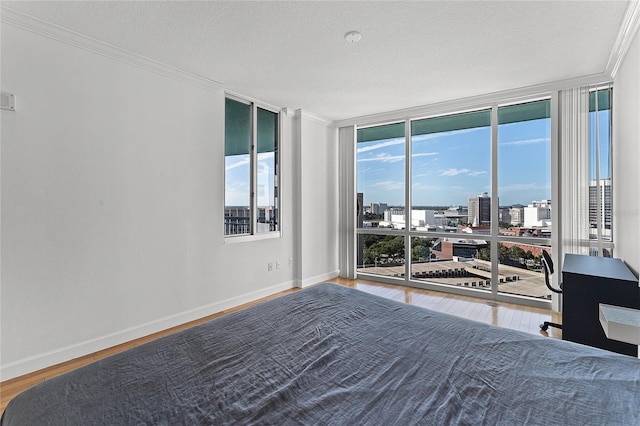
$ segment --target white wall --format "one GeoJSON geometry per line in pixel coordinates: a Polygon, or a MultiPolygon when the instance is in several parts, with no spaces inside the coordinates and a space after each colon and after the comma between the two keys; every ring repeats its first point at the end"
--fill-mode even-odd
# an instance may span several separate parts
{"type": "Polygon", "coordinates": [[[293,188],[300,172],[294,161],[294,118],[284,114],[281,152],[282,238],[231,244],[223,241],[224,177],[224,93],[221,87],[176,77],[173,71],[162,73],[134,65],[128,57],[114,58],[102,54],[100,45],[92,51],[9,24],[2,23],[2,91],[16,94],[17,112],[1,111],[1,245],[0,380],[4,380],[293,287],[297,265],[289,266],[289,258],[302,261],[294,251],[299,211],[305,211],[305,240],[314,243],[305,256],[327,255],[328,260],[308,265],[304,277],[328,275],[336,269],[337,251],[330,254],[337,230],[331,222],[336,204],[331,200],[336,189],[332,126],[312,123],[304,127],[303,142],[309,146],[303,166],[315,169],[306,174],[318,182],[317,201],[306,201],[302,210],[293,188]],[[280,261],[282,268],[267,273],[267,262],[280,261]]]}
{"type": "Polygon", "coordinates": [[[613,111],[613,179],[614,185],[613,204],[614,255],[623,259],[637,274],[640,269],[640,134],[640,31],[638,31],[622,64],[617,72],[614,80],[613,111]]]}
{"type": "Polygon", "coordinates": [[[297,184],[299,200],[298,246],[304,248],[299,251],[299,260],[297,274],[297,284],[301,287],[339,276],[338,229],[338,156],[337,129],[327,122],[299,109],[296,113],[297,138],[299,141],[297,155],[300,171],[300,178],[297,184]]]}

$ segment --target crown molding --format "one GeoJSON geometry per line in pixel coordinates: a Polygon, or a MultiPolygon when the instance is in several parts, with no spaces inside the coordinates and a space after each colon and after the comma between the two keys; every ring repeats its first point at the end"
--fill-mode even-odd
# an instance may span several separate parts
{"type": "Polygon", "coordinates": [[[303,118],[310,120],[322,125],[329,127],[336,127],[335,122],[331,120],[325,118],[300,109],[295,110],[294,118],[298,119],[303,118]]]}
{"type": "Polygon", "coordinates": [[[640,0],[631,0],[629,3],[610,56],[606,68],[606,73],[614,78],[628,51],[636,33],[640,27],[640,0]]]}
{"type": "Polygon", "coordinates": [[[11,25],[72,46],[76,47],[135,66],[173,79],[191,84],[208,91],[217,92],[223,89],[223,85],[218,82],[168,65],[98,40],[62,27],[0,5],[0,21],[4,24],[11,25]]]}

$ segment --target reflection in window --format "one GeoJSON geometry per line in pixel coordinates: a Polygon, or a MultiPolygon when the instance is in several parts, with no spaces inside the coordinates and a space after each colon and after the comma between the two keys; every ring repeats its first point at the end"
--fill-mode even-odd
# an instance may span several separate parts
{"type": "Polygon", "coordinates": [[[257,108],[257,203],[258,213],[256,221],[256,233],[261,233],[274,231],[278,231],[278,197],[277,193],[278,189],[277,161],[278,137],[278,114],[261,108],[257,108]]]}
{"type": "Polygon", "coordinates": [[[251,143],[251,105],[226,97],[225,106],[225,235],[239,235],[251,233],[251,204],[250,200],[251,186],[251,171],[250,167],[251,161],[250,151],[251,143]]]}

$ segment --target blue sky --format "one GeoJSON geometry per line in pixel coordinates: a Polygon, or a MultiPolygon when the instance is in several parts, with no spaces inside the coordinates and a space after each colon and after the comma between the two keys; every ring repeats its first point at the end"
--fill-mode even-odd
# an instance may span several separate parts
{"type": "MultiPolygon", "coordinates": [[[[412,194],[414,206],[467,206],[469,197],[485,192],[491,194],[490,127],[478,128],[416,136],[412,140],[412,194]]],[[[550,134],[550,119],[542,119],[500,125],[498,131],[498,171],[500,205],[528,204],[535,200],[551,199],[550,134]]],[[[400,206],[404,206],[405,143],[404,138],[357,143],[357,192],[364,192],[364,204],[369,205],[372,201],[400,206]]],[[[604,111],[600,123],[601,152],[608,152],[608,111],[604,111]]],[[[608,157],[601,154],[601,178],[609,176],[608,157]]]]}
{"type": "MultiPolygon", "coordinates": [[[[248,154],[243,155],[225,156],[225,206],[249,206],[250,182],[250,158],[248,154]]],[[[275,156],[274,152],[258,153],[257,178],[258,207],[267,207],[274,204],[274,180],[275,166],[274,162],[275,156]]]]}
{"type": "MultiPolygon", "coordinates": [[[[476,128],[417,136],[412,137],[412,189],[413,205],[466,206],[469,197],[478,195],[484,192],[491,193],[491,127],[476,128]]],[[[501,125],[499,129],[499,164],[501,204],[525,203],[550,197],[550,177],[549,160],[550,140],[544,119],[529,122],[501,125]]],[[[383,202],[392,205],[404,205],[404,138],[391,140],[359,143],[357,148],[358,168],[358,192],[364,192],[365,205],[374,202],[383,202]]]]}

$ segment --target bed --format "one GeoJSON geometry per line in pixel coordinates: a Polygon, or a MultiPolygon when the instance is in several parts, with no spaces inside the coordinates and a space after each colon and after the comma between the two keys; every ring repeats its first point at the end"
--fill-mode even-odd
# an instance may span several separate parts
{"type": "Polygon", "coordinates": [[[0,423],[4,425],[175,424],[337,424],[381,424],[385,425],[436,424],[505,424],[640,425],[640,361],[635,358],[568,342],[500,328],[396,302],[347,287],[324,283],[247,308],[109,357],[40,384],[18,395],[8,404],[0,423]]]}

